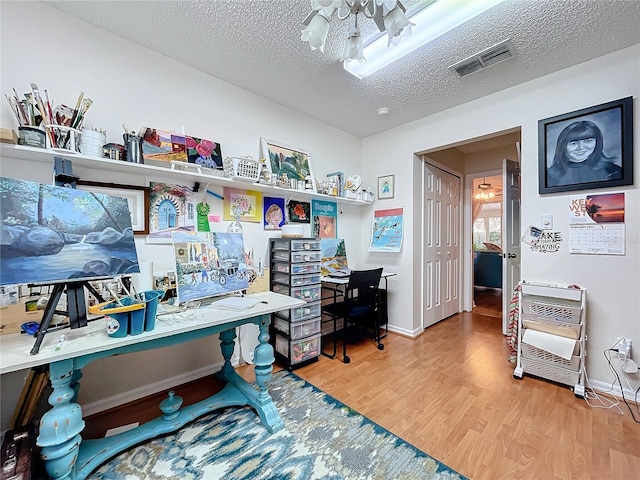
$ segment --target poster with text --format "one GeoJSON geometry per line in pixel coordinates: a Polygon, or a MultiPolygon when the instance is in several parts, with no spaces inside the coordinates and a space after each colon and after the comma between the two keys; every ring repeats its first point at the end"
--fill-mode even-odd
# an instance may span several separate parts
{"type": "Polygon", "coordinates": [[[313,235],[317,238],[337,238],[337,203],[328,201],[312,200],[313,235]]]}
{"type": "Polygon", "coordinates": [[[388,252],[399,252],[401,248],[403,236],[403,208],[395,208],[397,209],[375,210],[372,224],[371,241],[369,251],[388,252]]]}

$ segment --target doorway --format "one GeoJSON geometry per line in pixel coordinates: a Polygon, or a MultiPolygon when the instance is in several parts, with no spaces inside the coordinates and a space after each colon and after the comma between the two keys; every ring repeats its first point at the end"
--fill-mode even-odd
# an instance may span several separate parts
{"type": "Polygon", "coordinates": [[[502,226],[503,208],[503,181],[501,172],[492,171],[472,176],[470,180],[472,184],[471,193],[472,225],[471,234],[473,265],[473,312],[496,318],[502,318],[502,242],[503,230],[502,226]]]}
{"type": "MultiPolygon", "coordinates": [[[[474,193],[474,180],[478,179],[476,186],[491,177],[500,177],[503,191],[508,191],[510,197],[514,191],[513,186],[516,180],[519,188],[519,170],[516,175],[510,170],[514,165],[519,166],[520,127],[479,138],[473,139],[419,154],[423,163],[429,161],[444,168],[449,171],[461,173],[464,189],[461,193],[459,230],[462,241],[458,275],[459,311],[473,311],[476,292],[481,306],[485,305],[496,319],[502,318],[503,327],[506,323],[512,288],[503,295],[503,288],[495,288],[490,292],[474,290],[474,269],[473,220],[472,197],[474,193]],[[504,162],[505,158],[519,161],[517,162],[504,162]],[[481,299],[480,293],[488,293],[481,299]]],[[[505,202],[492,202],[501,204],[497,207],[501,212],[500,231],[507,222],[513,227],[502,233],[501,238],[507,237],[505,251],[500,254],[503,271],[502,278],[512,278],[519,282],[519,270],[510,265],[515,261],[509,259],[517,257],[519,268],[519,250],[516,255],[512,252],[514,236],[519,229],[519,202],[516,216],[512,211],[514,203],[509,201],[509,208],[505,209],[505,202]]],[[[424,310],[429,300],[423,287],[421,294],[423,302],[422,322],[424,329],[431,324],[424,310]]],[[[489,250],[483,243],[498,243],[489,241],[496,236],[495,229],[488,226],[482,246],[489,250]]],[[[423,224],[422,237],[428,236],[430,226],[423,224]]],[[[424,261],[426,252],[423,245],[420,255],[424,261]]],[[[422,201],[426,196],[426,185],[423,184],[422,201]]],[[[428,272],[428,266],[425,261],[422,267],[423,272],[428,272]]],[[[495,228],[496,220],[489,220],[495,228]]],[[[498,185],[497,178],[494,185],[498,185]]],[[[423,209],[428,207],[423,204],[423,209]]]]}

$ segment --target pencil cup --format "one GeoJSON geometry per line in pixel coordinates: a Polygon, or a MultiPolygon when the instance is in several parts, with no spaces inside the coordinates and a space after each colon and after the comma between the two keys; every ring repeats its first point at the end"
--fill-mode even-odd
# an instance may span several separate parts
{"type": "Polygon", "coordinates": [[[48,148],[65,150],[71,152],[79,152],[79,145],[81,134],[79,130],[67,126],[50,124],[45,126],[47,132],[46,137],[48,148]]]}

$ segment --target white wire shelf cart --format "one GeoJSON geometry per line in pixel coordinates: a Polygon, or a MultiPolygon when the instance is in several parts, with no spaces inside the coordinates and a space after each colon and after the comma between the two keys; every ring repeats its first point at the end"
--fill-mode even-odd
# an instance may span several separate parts
{"type": "Polygon", "coordinates": [[[586,289],[576,286],[563,286],[521,281],[520,286],[519,297],[517,365],[513,374],[514,378],[521,379],[525,373],[573,387],[574,395],[579,398],[585,398],[584,371],[586,332],[586,289]]]}

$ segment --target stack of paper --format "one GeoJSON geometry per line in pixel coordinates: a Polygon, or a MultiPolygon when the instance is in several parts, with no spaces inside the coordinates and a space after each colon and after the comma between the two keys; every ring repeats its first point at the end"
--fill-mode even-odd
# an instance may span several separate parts
{"type": "Polygon", "coordinates": [[[212,303],[211,306],[215,308],[219,308],[233,310],[243,310],[251,308],[258,304],[259,300],[253,298],[245,297],[230,296],[212,303]]]}

